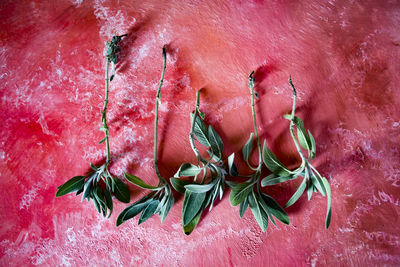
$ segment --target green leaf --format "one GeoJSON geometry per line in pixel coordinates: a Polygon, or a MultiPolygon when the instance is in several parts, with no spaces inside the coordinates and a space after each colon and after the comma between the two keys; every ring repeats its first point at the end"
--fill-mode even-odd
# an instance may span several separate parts
{"type": "Polygon", "coordinates": [[[178,178],[170,178],[170,182],[173,188],[177,191],[182,194],[184,194],[186,190],[185,187],[185,185],[187,185],[191,183],[190,181],[186,181],[178,178]]]}
{"type": "Polygon", "coordinates": [[[97,144],[101,144],[106,141],[107,137],[105,137],[97,144]]]}
{"type": "Polygon", "coordinates": [[[141,214],[140,218],[138,223],[139,225],[144,222],[148,219],[153,215],[154,215],[156,210],[158,206],[160,201],[157,199],[152,199],[152,200],[149,205],[145,208],[141,214]]]}
{"type": "Polygon", "coordinates": [[[130,201],[130,192],[128,186],[119,179],[118,178],[114,178],[115,186],[113,193],[116,198],[120,201],[125,203],[129,203],[130,201]]]}
{"type": "Polygon", "coordinates": [[[245,198],[240,204],[239,210],[239,214],[241,218],[243,217],[247,209],[249,204],[247,198],[245,198]]]}
{"type": "Polygon", "coordinates": [[[197,215],[186,225],[183,226],[184,233],[189,236],[197,225],[200,219],[202,212],[203,211],[199,211],[197,215]]]}
{"type": "Polygon", "coordinates": [[[287,214],[279,204],[271,197],[263,193],[261,194],[262,198],[266,204],[266,206],[270,213],[283,223],[289,225],[289,218],[287,214]]]}
{"type": "Polygon", "coordinates": [[[89,201],[91,194],[93,185],[92,180],[93,179],[89,179],[85,182],[84,187],[82,199],[82,202],[85,198],[89,201]]]}
{"type": "Polygon", "coordinates": [[[224,146],[221,138],[211,125],[208,128],[208,138],[211,145],[211,150],[212,148],[213,153],[220,157],[222,157],[223,150],[224,146]]]}
{"type": "Polygon", "coordinates": [[[183,164],[182,164],[176,174],[174,175],[176,178],[184,176],[195,176],[199,174],[202,170],[202,168],[198,166],[196,166],[190,163],[185,163],[183,164]]]}
{"type": "Polygon", "coordinates": [[[269,186],[274,185],[285,182],[289,180],[291,180],[297,178],[297,176],[281,176],[274,174],[272,174],[262,179],[261,184],[261,186],[266,187],[264,186],[269,186]]]}
{"type": "Polygon", "coordinates": [[[141,199],[124,209],[119,215],[116,222],[116,226],[118,226],[124,222],[134,217],[141,212],[144,208],[148,206],[148,204],[153,200],[147,196],[146,196],[141,199]]]}
{"type": "Polygon", "coordinates": [[[232,206],[236,206],[245,200],[250,193],[252,192],[253,188],[254,182],[245,182],[237,185],[232,188],[230,196],[230,202],[232,206]]]}
{"type": "Polygon", "coordinates": [[[75,192],[83,188],[85,177],[83,176],[75,176],[62,185],[58,187],[57,194],[56,192],[56,197],[59,197],[65,195],[69,193],[75,192]]]}
{"type": "Polygon", "coordinates": [[[330,225],[331,221],[331,191],[329,183],[326,178],[323,177],[322,180],[324,184],[326,190],[327,196],[327,210],[326,221],[325,225],[326,229],[328,229],[330,225]]]}
{"type": "Polygon", "coordinates": [[[266,144],[266,141],[264,140],[262,155],[265,166],[266,165],[269,170],[278,175],[283,176],[287,176],[291,174],[291,172],[280,162],[272,151],[270,151],[266,144]]]}
{"type": "MultiPolygon", "coordinates": [[[[303,122],[299,117],[295,116],[294,115],[293,121],[296,126],[297,130],[297,134],[299,142],[302,147],[307,150],[311,150],[312,149],[310,137],[308,135],[304,127],[304,123],[303,122]]],[[[291,115],[287,114],[284,117],[289,120],[291,120],[291,115]]]]}
{"type": "Polygon", "coordinates": [[[322,180],[322,178],[318,172],[311,171],[311,178],[313,182],[313,184],[323,196],[326,196],[326,192],[324,184],[322,180]]]}
{"type": "Polygon", "coordinates": [[[189,224],[197,214],[202,207],[202,205],[205,199],[206,195],[205,193],[194,193],[189,191],[185,191],[184,201],[183,206],[182,212],[183,226],[185,226],[189,224]]]}
{"type": "Polygon", "coordinates": [[[231,188],[235,187],[238,183],[237,182],[229,181],[226,180],[225,183],[231,188]]]}
{"type": "MultiPolygon", "coordinates": [[[[194,125],[194,129],[193,130],[196,137],[199,142],[203,145],[207,147],[211,147],[211,145],[209,141],[206,127],[203,121],[200,117],[201,116],[196,116],[196,120],[194,125]]],[[[193,119],[193,112],[191,115],[191,122],[193,119]]]]}
{"type": "Polygon", "coordinates": [[[307,179],[304,178],[302,182],[296,191],[293,195],[289,200],[285,206],[286,208],[290,206],[296,202],[303,193],[306,187],[306,183],[307,179]]]}
{"type": "Polygon", "coordinates": [[[232,153],[228,158],[228,167],[229,175],[232,176],[236,176],[238,175],[238,171],[237,167],[234,163],[234,161],[235,153],[232,153]]]}
{"type": "Polygon", "coordinates": [[[136,176],[132,175],[128,173],[125,173],[125,178],[130,182],[144,189],[158,189],[158,187],[155,187],[148,184],[143,181],[143,180],[136,176]]]}
{"type": "Polygon", "coordinates": [[[165,219],[174,203],[174,198],[172,194],[173,193],[170,193],[166,202],[161,209],[160,215],[161,219],[161,222],[164,222],[165,219]]]}
{"type": "Polygon", "coordinates": [[[310,158],[311,160],[315,158],[316,154],[316,147],[315,140],[310,131],[308,130],[309,137],[311,145],[311,153],[310,158]]]}
{"type": "Polygon", "coordinates": [[[260,206],[256,198],[254,191],[250,194],[248,200],[249,200],[249,204],[254,217],[261,228],[264,233],[267,229],[268,225],[268,216],[265,212],[260,206]]]}
{"type": "Polygon", "coordinates": [[[111,195],[110,191],[106,189],[104,192],[105,199],[108,210],[109,208],[109,213],[108,218],[110,217],[113,211],[113,204],[111,195]]]}
{"type": "Polygon", "coordinates": [[[100,205],[97,200],[93,195],[91,198],[96,209],[98,213],[101,213],[100,205]]]}
{"type": "Polygon", "coordinates": [[[248,163],[249,158],[253,149],[253,133],[251,133],[249,138],[245,145],[243,146],[242,151],[243,156],[244,160],[248,163]]]}
{"type": "Polygon", "coordinates": [[[215,185],[217,181],[217,179],[214,179],[211,183],[202,185],[200,184],[189,184],[184,186],[186,190],[188,190],[195,193],[205,193],[211,190],[215,185]]]}
{"type": "Polygon", "coordinates": [[[103,192],[99,185],[97,186],[95,190],[93,192],[94,197],[97,201],[100,206],[103,216],[104,217],[106,217],[107,211],[107,207],[103,192]]]}

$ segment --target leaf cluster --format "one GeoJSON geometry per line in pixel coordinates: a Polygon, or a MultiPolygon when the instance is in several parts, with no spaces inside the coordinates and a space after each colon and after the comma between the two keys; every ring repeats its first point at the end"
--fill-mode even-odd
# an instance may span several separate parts
{"type": "Polygon", "coordinates": [[[58,197],[71,193],[76,192],[76,196],[82,193],[82,201],[86,199],[93,202],[95,207],[99,213],[106,217],[108,212],[108,217],[112,214],[113,208],[111,193],[120,201],[128,204],[130,200],[130,193],[126,184],[119,179],[112,176],[109,172],[107,165],[105,164],[100,167],[97,167],[91,164],[92,171],[88,174],[84,176],[77,176],[72,178],[58,188],[56,195],[58,197]]]}

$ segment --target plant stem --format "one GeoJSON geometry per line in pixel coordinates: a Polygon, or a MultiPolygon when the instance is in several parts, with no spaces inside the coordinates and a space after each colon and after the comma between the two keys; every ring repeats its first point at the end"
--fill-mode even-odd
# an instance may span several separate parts
{"type": "Polygon", "coordinates": [[[292,138],[293,139],[297,150],[302,160],[302,164],[304,164],[306,160],[302,152],[299,144],[294,133],[294,121],[296,105],[297,97],[297,93],[295,88],[293,84],[290,75],[289,80],[289,84],[291,85],[293,93],[293,103],[291,115],[290,126],[290,131],[292,138]]]}
{"type": "Polygon", "coordinates": [[[159,185],[165,182],[165,180],[161,175],[159,171],[158,165],[157,154],[157,150],[158,130],[158,114],[159,104],[161,96],[161,89],[163,82],[165,73],[166,65],[166,50],[164,45],[162,52],[163,58],[163,66],[162,73],[157,91],[155,105],[155,112],[154,133],[154,168],[157,175],[159,179],[159,185]]]}
{"type": "Polygon", "coordinates": [[[195,145],[194,140],[195,133],[194,132],[194,128],[197,117],[197,113],[199,112],[200,94],[200,90],[196,92],[196,105],[195,110],[193,115],[193,119],[191,125],[191,129],[189,135],[189,139],[191,147],[197,158],[199,162],[200,161],[205,164],[209,163],[208,162],[202,158],[198,150],[195,145]]]}
{"type": "Polygon", "coordinates": [[[107,167],[110,163],[110,154],[109,135],[109,130],[107,124],[106,115],[108,102],[109,90],[109,61],[106,57],[105,81],[105,96],[104,105],[102,113],[102,118],[103,126],[105,134],[106,142],[107,156],[106,163],[107,167]]]}
{"type": "Polygon", "coordinates": [[[259,155],[259,163],[257,169],[257,170],[261,168],[262,163],[261,156],[261,146],[257,128],[256,119],[255,107],[254,90],[254,82],[255,80],[253,76],[254,72],[255,71],[252,71],[248,79],[249,79],[248,86],[250,90],[251,96],[251,104],[253,120],[254,129],[257,142],[258,149],[259,155]]]}

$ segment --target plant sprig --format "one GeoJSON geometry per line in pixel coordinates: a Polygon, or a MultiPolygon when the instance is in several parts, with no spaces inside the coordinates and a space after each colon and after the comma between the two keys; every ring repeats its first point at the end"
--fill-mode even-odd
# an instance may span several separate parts
{"type": "Polygon", "coordinates": [[[146,183],[143,180],[136,176],[126,173],[125,174],[126,179],[135,185],[152,191],[150,193],[126,208],[119,214],[116,224],[117,226],[134,217],[141,213],[139,220],[139,224],[143,223],[152,216],[158,213],[161,218],[161,222],[164,221],[174,203],[174,199],[171,188],[167,181],[161,176],[158,166],[157,151],[158,143],[158,112],[161,95],[161,90],[164,78],[166,66],[166,50],[163,46],[162,56],[163,54],[163,67],[161,77],[156,95],[155,106],[154,135],[154,168],[159,181],[158,186],[153,186],[146,183]]]}
{"type": "Polygon", "coordinates": [[[86,198],[88,201],[92,200],[98,212],[102,214],[104,217],[111,216],[113,209],[113,205],[111,193],[121,202],[129,203],[130,199],[130,195],[129,188],[119,179],[112,176],[108,170],[111,160],[109,138],[109,128],[107,124],[107,110],[109,95],[109,82],[113,79],[115,71],[115,65],[117,62],[117,55],[120,50],[120,46],[118,44],[124,35],[119,36],[114,36],[111,41],[106,43],[107,51],[106,56],[105,79],[105,96],[103,109],[101,112],[101,117],[102,125],[99,130],[104,132],[105,137],[98,143],[101,144],[106,141],[106,162],[99,167],[97,167],[91,163],[90,165],[91,170],[86,176],[77,176],[72,178],[62,185],[57,188],[56,198],[70,193],[77,192],[76,195],[83,193],[82,201],[86,198]],[[110,79],[109,75],[110,62],[112,65],[112,75],[110,79]]]}
{"type": "Polygon", "coordinates": [[[308,201],[311,199],[313,192],[320,192],[323,196],[327,196],[327,212],[325,225],[328,229],[331,219],[331,192],[328,180],[319,173],[314,166],[311,165],[311,161],[316,157],[316,146],[314,138],[309,130],[305,130],[303,121],[299,117],[295,116],[297,97],[297,93],[290,76],[289,81],[293,94],[293,104],[291,113],[284,116],[286,119],[290,120],[290,130],[291,136],[301,159],[301,163],[299,167],[292,171],[287,168],[282,164],[271,150],[270,151],[264,142],[263,158],[264,162],[272,174],[264,178],[261,183],[262,186],[269,186],[295,179],[300,176],[304,179],[291,198],[290,198],[285,207],[289,207],[297,201],[307,188],[308,201]],[[303,153],[302,148],[307,151],[307,158],[303,153]],[[295,135],[294,130],[296,126],[297,132],[297,136],[295,135]]]}
{"type": "Polygon", "coordinates": [[[254,132],[251,133],[248,140],[242,149],[243,158],[250,169],[254,171],[252,174],[246,176],[240,175],[234,161],[235,154],[234,153],[229,156],[228,161],[229,171],[231,176],[237,176],[246,178],[250,178],[244,182],[239,183],[235,182],[227,182],[231,188],[230,201],[231,205],[235,206],[239,205],[239,214],[242,218],[249,206],[254,217],[263,231],[267,230],[269,220],[275,225],[276,225],[274,217],[286,224],[289,224],[289,220],[288,216],[281,206],[270,196],[261,191],[260,186],[260,180],[262,168],[262,158],[261,145],[257,127],[255,108],[255,101],[256,93],[254,89],[255,85],[254,71],[248,76],[248,86],[250,91],[251,101],[251,108],[253,120],[254,132]],[[258,163],[257,167],[253,167],[249,161],[251,155],[253,150],[253,138],[254,134],[257,143],[258,153],[258,163]]]}
{"type": "Polygon", "coordinates": [[[182,211],[182,222],[184,233],[188,235],[192,232],[197,225],[203,212],[208,206],[210,211],[218,197],[222,199],[225,181],[226,172],[222,157],[224,145],[220,136],[211,125],[207,128],[204,122],[205,114],[199,110],[200,100],[200,91],[196,92],[196,104],[194,112],[191,115],[191,128],[189,136],[190,145],[198,161],[197,165],[186,163],[182,164],[174,176],[170,181],[175,190],[185,195],[182,211]],[[203,158],[199,152],[195,144],[195,138],[204,146],[208,148],[209,159],[203,158]],[[193,182],[181,179],[181,177],[193,177],[193,182]],[[201,182],[196,180],[201,178],[201,182]]]}

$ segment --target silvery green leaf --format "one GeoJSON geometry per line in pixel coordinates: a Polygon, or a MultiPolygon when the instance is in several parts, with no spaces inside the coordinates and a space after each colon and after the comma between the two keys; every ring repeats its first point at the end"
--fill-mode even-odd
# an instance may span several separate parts
{"type": "Polygon", "coordinates": [[[244,160],[248,163],[249,158],[253,149],[253,133],[251,133],[249,138],[245,145],[243,146],[242,151],[243,156],[244,160]]]}
{"type": "Polygon", "coordinates": [[[315,140],[310,131],[308,129],[308,133],[311,145],[311,151],[310,160],[314,159],[316,155],[316,147],[315,140]]]}
{"type": "Polygon", "coordinates": [[[264,140],[262,155],[264,163],[270,171],[278,175],[283,176],[287,176],[291,174],[291,172],[280,162],[272,151],[270,151],[266,144],[266,141],[264,140]]]}
{"type": "Polygon", "coordinates": [[[202,213],[201,209],[198,213],[187,225],[183,225],[183,229],[185,234],[189,236],[197,225],[200,219],[202,213]]]}
{"type": "Polygon", "coordinates": [[[201,118],[203,121],[205,118],[205,113],[199,110],[198,114],[201,118]]]}
{"type": "MultiPolygon", "coordinates": [[[[299,117],[295,116],[294,115],[293,121],[297,129],[297,134],[299,142],[302,147],[307,150],[311,150],[311,142],[310,138],[307,133],[304,127],[304,123],[303,122],[299,117]]],[[[284,117],[289,120],[291,120],[291,115],[287,114],[284,117]]]]}
{"type": "Polygon", "coordinates": [[[170,178],[170,181],[173,188],[180,193],[183,194],[185,193],[186,189],[185,190],[185,185],[187,185],[191,183],[190,181],[186,181],[178,178],[170,178]]]}
{"type": "Polygon", "coordinates": [[[90,167],[95,171],[96,171],[100,168],[97,168],[94,164],[90,163],[90,167]]]}
{"type": "Polygon", "coordinates": [[[70,193],[78,191],[82,189],[84,184],[85,177],[83,176],[75,176],[62,185],[58,187],[57,194],[56,192],[56,197],[59,197],[67,194],[70,193]]]}
{"type": "Polygon", "coordinates": [[[183,205],[182,214],[183,226],[185,226],[190,223],[197,214],[202,207],[204,201],[206,197],[206,193],[194,193],[189,191],[185,191],[184,201],[183,205]]]}
{"type": "Polygon", "coordinates": [[[159,204],[159,200],[157,199],[152,199],[152,200],[149,204],[143,211],[140,216],[138,224],[140,225],[140,224],[144,222],[148,219],[153,215],[154,215],[157,208],[159,204]]]}
{"type": "Polygon", "coordinates": [[[116,198],[120,201],[125,203],[129,203],[130,199],[130,192],[128,186],[119,179],[118,178],[114,178],[115,186],[113,193],[116,198]]]}
{"type": "MultiPolygon", "coordinates": [[[[196,116],[196,120],[194,125],[194,129],[193,130],[198,141],[203,145],[207,147],[211,147],[211,145],[208,139],[208,136],[207,129],[203,121],[200,117],[201,116],[196,116]]],[[[191,121],[193,118],[193,114],[191,114],[191,121]]]]}
{"type": "Polygon", "coordinates": [[[327,196],[327,207],[326,224],[325,222],[326,229],[328,229],[331,221],[331,191],[329,183],[325,177],[323,177],[322,180],[324,184],[326,190],[327,196]]]}
{"type": "Polygon", "coordinates": [[[107,208],[106,201],[105,201],[103,192],[99,185],[93,190],[93,194],[94,198],[98,203],[100,207],[101,211],[103,215],[103,217],[106,217],[107,212],[107,208]]]}
{"type": "Polygon", "coordinates": [[[248,199],[250,207],[254,217],[261,228],[264,233],[267,229],[268,225],[268,217],[264,210],[261,208],[256,198],[254,191],[249,195],[248,199]]]}
{"type": "Polygon", "coordinates": [[[198,166],[196,166],[190,163],[185,163],[181,165],[181,166],[177,172],[174,176],[174,177],[179,178],[177,177],[188,176],[195,176],[199,174],[202,170],[202,168],[198,166]]]}
{"type": "Polygon", "coordinates": [[[220,157],[222,157],[223,149],[224,148],[223,143],[221,138],[211,125],[208,128],[208,138],[211,145],[211,148],[214,153],[215,154],[220,157]]]}
{"type": "Polygon", "coordinates": [[[245,198],[252,192],[254,184],[254,182],[245,182],[243,183],[237,184],[236,186],[232,187],[232,188],[230,196],[230,202],[232,206],[235,206],[239,204],[244,201],[245,198]]]}
{"type": "Polygon", "coordinates": [[[161,222],[163,222],[168,214],[170,210],[174,203],[174,198],[171,192],[168,196],[167,202],[163,206],[161,210],[160,216],[161,218],[161,222]]]}
{"type": "Polygon", "coordinates": [[[188,190],[195,193],[205,193],[211,190],[215,185],[217,181],[217,179],[214,179],[211,183],[207,184],[202,184],[204,185],[198,184],[189,184],[184,186],[186,190],[188,190]]]}
{"type": "Polygon", "coordinates": [[[244,200],[244,202],[243,200],[240,204],[239,210],[239,214],[241,218],[243,217],[248,207],[248,201],[246,197],[244,200]]]}
{"type": "Polygon", "coordinates": [[[271,214],[274,216],[283,223],[288,225],[290,221],[289,222],[289,218],[287,214],[279,204],[271,197],[263,193],[262,194],[262,198],[266,204],[267,207],[271,214]]]}
{"type": "Polygon", "coordinates": [[[128,173],[125,173],[125,178],[130,182],[144,189],[158,189],[158,187],[155,187],[148,184],[143,181],[143,180],[136,176],[132,175],[128,173]]]}
{"type": "Polygon", "coordinates": [[[113,204],[111,195],[109,190],[106,189],[104,192],[105,199],[108,210],[109,208],[109,213],[108,217],[110,217],[113,211],[113,204]]]}
{"type": "Polygon", "coordinates": [[[85,182],[84,187],[82,199],[82,202],[85,198],[89,201],[92,189],[92,181],[93,180],[89,179],[85,182]]]}
{"type": "Polygon", "coordinates": [[[119,215],[116,222],[116,226],[118,226],[124,222],[134,217],[141,212],[144,208],[148,206],[148,204],[153,200],[147,196],[146,196],[141,199],[124,209],[119,215]]]}
{"type": "Polygon", "coordinates": [[[304,178],[302,182],[296,191],[293,195],[289,200],[285,206],[286,208],[290,206],[296,202],[303,193],[306,187],[306,185],[307,179],[304,178]]]}
{"type": "Polygon", "coordinates": [[[318,172],[315,172],[311,171],[311,178],[313,182],[313,184],[323,196],[326,196],[326,192],[322,178],[318,172]]]}
{"type": "Polygon", "coordinates": [[[271,220],[271,221],[276,227],[276,225],[275,221],[267,205],[260,194],[259,192],[258,194],[254,195],[256,196],[256,200],[257,200],[261,208],[267,215],[269,220],[271,220]]]}
{"type": "Polygon", "coordinates": [[[97,144],[102,144],[105,140],[106,142],[107,137],[105,137],[97,144]]]}
{"type": "Polygon", "coordinates": [[[311,200],[313,192],[314,192],[314,187],[311,182],[310,180],[307,184],[307,194],[308,200],[311,200]]]}
{"type": "Polygon", "coordinates": [[[237,167],[234,163],[234,161],[235,153],[232,153],[228,158],[228,167],[229,175],[232,176],[236,176],[238,175],[238,171],[237,167]]]}
{"type": "Polygon", "coordinates": [[[274,185],[285,182],[289,180],[291,180],[297,178],[297,176],[280,176],[275,174],[271,174],[261,180],[261,186],[269,186],[274,185]]]}
{"type": "Polygon", "coordinates": [[[92,196],[92,200],[96,209],[98,213],[101,213],[100,205],[96,199],[96,198],[92,196]]]}

